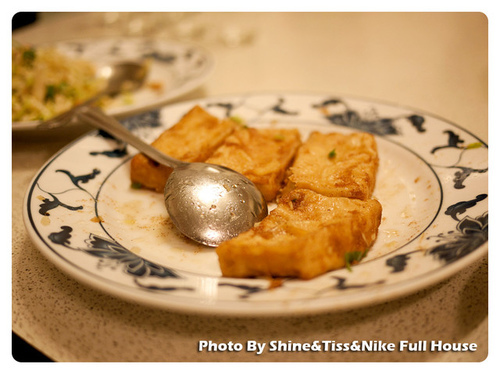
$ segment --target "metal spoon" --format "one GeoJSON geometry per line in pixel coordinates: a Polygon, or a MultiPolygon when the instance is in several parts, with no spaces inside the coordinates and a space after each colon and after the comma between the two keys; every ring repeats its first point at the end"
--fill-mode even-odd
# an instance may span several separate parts
{"type": "Polygon", "coordinates": [[[77,108],[88,106],[105,96],[114,97],[125,90],[130,91],[134,91],[141,87],[144,82],[147,75],[147,69],[143,64],[132,61],[123,61],[101,68],[99,75],[106,79],[106,87],[95,95],[67,111],[44,122],[36,127],[40,129],[50,129],[62,126],[70,122],[75,119],[74,112],[77,108]]]}
{"type": "Polygon", "coordinates": [[[268,211],[266,202],[261,193],[251,181],[244,176],[228,168],[212,164],[183,162],[168,156],[133,135],[115,119],[106,115],[99,108],[88,106],[82,106],[73,110],[78,119],[105,131],[109,133],[118,139],[131,145],[158,163],[174,168],[165,185],[164,194],[165,205],[172,221],[181,233],[199,243],[214,247],[227,240],[253,227],[255,223],[267,216],[268,211]]]}
{"type": "Polygon", "coordinates": [[[114,96],[125,90],[129,91],[133,91],[139,88],[143,83],[147,75],[147,69],[145,65],[134,61],[123,61],[112,65],[101,68],[100,73],[107,81],[106,87],[95,97],[88,100],[84,103],[89,104],[90,100],[94,101],[103,96],[114,96]]]}

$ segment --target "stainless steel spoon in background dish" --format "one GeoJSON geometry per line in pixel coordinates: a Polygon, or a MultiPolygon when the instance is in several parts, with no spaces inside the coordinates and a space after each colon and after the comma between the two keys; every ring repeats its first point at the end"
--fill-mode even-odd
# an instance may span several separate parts
{"type": "Polygon", "coordinates": [[[122,61],[111,65],[105,66],[100,69],[98,75],[102,77],[106,80],[106,84],[105,88],[92,97],[77,105],[69,110],[46,121],[37,126],[38,129],[51,129],[65,125],[75,119],[74,112],[76,108],[88,106],[105,96],[113,97],[124,91],[135,91],[143,85],[147,75],[147,67],[141,63],[133,61],[122,61]]]}
{"type": "Polygon", "coordinates": [[[173,168],[164,189],[164,200],[167,211],[172,221],[179,231],[196,242],[213,247],[253,227],[255,223],[260,221],[267,216],[268,210],[266,202],[261,193],[251,181],[241,174],[225,167],[203,163],[193,163],[183,162],[168,156],[138,138],[128,131],[120,122],[105,114],[98,108],[90,106],[82,106],[74,109],[74,113],[78,119],[107,132],[118,139],[131,145],[152,159],[159,163],[173,168]]]}
{"type": "MultiPolygon", "coordinates": [[[[105,89],[98,94],[99,98],[105,95],[112,97],[124,91],[134,91],[141,87],[144,82],[148,72],[146,65],[133,61],[122,61],[112,65],[101,67],[99,75],[105,78],[107,82],[105,89]]],[[[88,100],[84,103],[88,104],[90,100],[94,101],[98,98],[94,97],[88,100]]]]}

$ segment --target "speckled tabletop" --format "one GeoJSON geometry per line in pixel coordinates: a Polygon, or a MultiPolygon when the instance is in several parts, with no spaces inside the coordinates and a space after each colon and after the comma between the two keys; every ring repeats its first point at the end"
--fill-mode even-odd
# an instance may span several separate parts
{"type": "MultiPolygon", "coordinates": [[[[12,155],[12,330],[56,362],[129,362],[282,361],[347,362],[356,361],[479,362],[488,358],[488,262],[486,258],[476,261],[448,279],[411,295],[374,305],[341,312],[282,317],[252,318],[209,316],[167,311],[128,302],[87,287],[61,272],[35,248],[25,230],[22,218],[22,206],[25,193],[36,172],[51,156],[88,129],[79,128],[57,133],[38,134],[34,133],[13,134],[12,155]],[[210,352],[197,350],[200,340],[241,343],[251,340],[268,343],[277,340],[296,342],[374,340],[388,343],[406,340],[413,343],[440,340],[444,343],[476,343],[477,351],[402,351],[324,352],[302,351],[263,352],[260,356],[247,350],[210,352]]],[[[216,56],[217,69],[204,86],[179,100],[246,91],[283,90],[330,91],[378,99],[422,109],[458,124],[488,142],[488,111],[487,18],[481,13],[426,14],[414,13],[303,14],[299,13],[215,14],[194,14],[184,18],[182,30],[195,32],[197,25],[235,25],[240,28],[238,46],[212,40],[206,42],[216,56]]],[[[42,15],[38,23],[15,32],[14,36],[18,41],[36,43],[56,41],[64,34],[65,38],[160,31],[121,26],[117,30],[111,14],[63,14],[42,15]]]]}

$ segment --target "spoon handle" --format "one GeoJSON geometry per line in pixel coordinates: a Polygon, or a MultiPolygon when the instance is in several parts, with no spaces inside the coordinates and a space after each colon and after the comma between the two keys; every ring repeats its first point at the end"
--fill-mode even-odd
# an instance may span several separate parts
{"type": "Polygon", "coordinates": [[[75,115],[81,120],[97,128],[105,131],[112,135],[116,138],[129,144],[158,163],[165,165],[171,168],[175,168],[189,163],[178,160],[167,155],[138,138],[129,131],[117,120],[107,115],[100,108],[89,106],[83,106],[75,108],[75,115]]]}
{"type": "Polygon", "coordinates": [[[71,122],[75,119],[76,114],[81,107],[86,107],[92,105],[96,101],[106,95],[106,91],[103,91],[81,103],[74,106],[68,111],[58,115],[48,120],[43,122],[36,127],[41,130],[51,129],[66,125],[71,122]]]}

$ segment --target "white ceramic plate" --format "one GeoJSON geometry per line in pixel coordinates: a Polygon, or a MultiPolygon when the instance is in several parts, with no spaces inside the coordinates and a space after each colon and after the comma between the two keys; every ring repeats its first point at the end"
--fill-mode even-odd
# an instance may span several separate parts
{"type": "MultiPolygon", "coordinates": [[[[152,39],[134,38],[104,38],[102,39],[85,39],[60,42],[53,45],[59,52],[74,58],[81,58],[93,62],[98,71],[102,68],[115,62],[132,60],[137,61],[146,57],[151,63],[149,72],[144,86],[127,98],[119,97],[111,102],[106,110],[109,115],[122,117],[134,114],[149,109],[157,107],[197,88],[204,83],[214,69],[214,58],[210,52],[198,46],[175,42],[152,39]],[[150,84],[154,84],[162,89],[152,89],[150,84]]],[[[14,122],[12,127],[13,131],[34,129],[40,122],[35,120],[25,122],[14,122]]]]}
{"type": "Polygon", "coordinates": [[[269,280],[222,278],[214,249],[193,244],[176,233],[169,221],[160,194],[130,188],[129,161],[136,151],[96,132],[84,136],[57,153],[35,177],[25,199],[25,223],[32,240],[54,264],[78,280],[113,295],[144,304],[188,312],[239,315],[271,315],[309,313],[338,310],[373,304],[414,292],[448,277],[486,254],[488,234],[488,170],[487,145],[458,126],[419,111],[368,101],[326,95],[275,93],[213,98],[171,106],[127,119],[124,124],[149,142],[165,129],[171,126],[196,103],[218,116],[238,116],[254,127],[298,128],[305,139],[310,131],[350,133],[361,130],[375,133],[381,158],[375,194],[383,206],[383,218],[376,243],[363,261],[351,269],[333,271],[309,281],[285,280],[281,286],[271,289],[269,280]]]}

